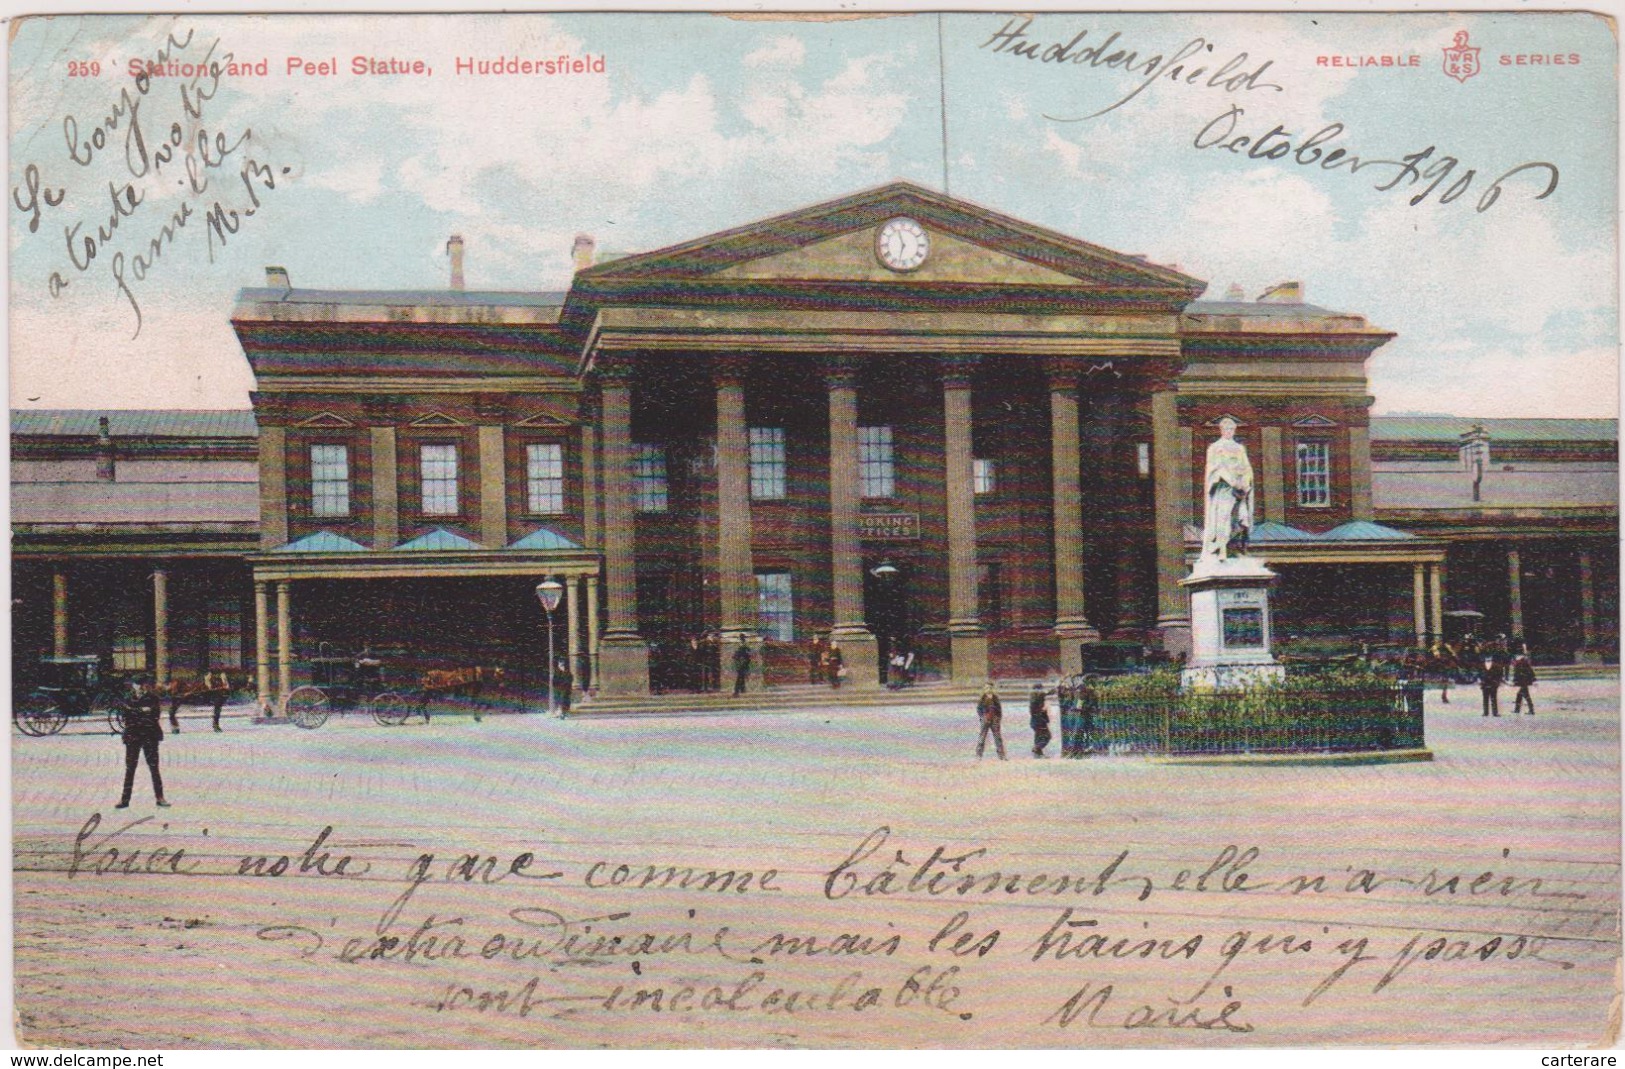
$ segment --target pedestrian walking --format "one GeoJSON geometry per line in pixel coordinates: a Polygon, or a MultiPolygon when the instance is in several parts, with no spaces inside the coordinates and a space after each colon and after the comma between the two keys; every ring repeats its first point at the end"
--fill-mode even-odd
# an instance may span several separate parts
{"type": "Polygon", "coordinates": [[[898,690],[904,685],[905,667],[905,657],[900,648],[895,648],[888,661],[887,689],[898,690]]]}
{"type": "Polygon", "coordinates": [[[808,678],[809,684],[818,684],[822,679],[825,671],[824,648],[824,641],[822,636],[815,635],[809,648],[808,657],[808,678]]]}
{"type": "Polygon", "coordinates": [[[560,658],[556,661],[552,677],[552,684],[559,715],[567,716],[571,713],[574,679],[567,658],[560,658]]]}
{"type": "Polygon", "coordinates": [[[987,737],[991,734],[994,741],[997,755],[1000,760],[1007,760],[1001,728],[1002,716],[1002,706],[991,681],[987,681],[978,702],[977,709],[980,728],[976,750],[976,756],[980,759],[984,754],[987,737]]]}
{"type": "Polygon", "coordinates": [[[121,798],[115,808],[123,809],[129,806],[137,766],[143,756],[150,771],[156,805],[167,808],[159,765],[159,746],[164,735],[161,724],[161,698],[156,687],[144,679],[133,685],[132,693],[125,703],[122,735],[125,752],[125,770],[121,798]]]}
{"type": "Polygon", "coordinates": [[[732,658],[735,677],[733,692],[734,697],[742,696],[745,692],[752,659],[746,636],[741,634],[732,658]]]}
{"type": "Polygon", "coordinates": [[[1527,703],[1528,715],[1533,716],[1535,712],[1529,688],[1536,683],[1536,677],[1527,645],[1523,645],[1512,661],[1512,682],[1517,689],[1515,694],[1514,715],[1519,712],[1520,707],[1527,703]]]}
{"type": "Polygon", "coordinates": [[[1049,721],[1046,698],[1046,692],[1042,684],[1034,683],[1029,700],[1030,725],[1034,734],[1033,757],[1042,759],[1047,755],[1043,752],[1052,739],[1049,721]]]}
{"type": "Polygon", "coordinates": [[[1483,716],[1492,716],[1499,717],[1498,700],[1498,689],[1505,677],[1500,663],[1492,656],[1484,656],[1479,679],[1483,702],[1483,716]]]}

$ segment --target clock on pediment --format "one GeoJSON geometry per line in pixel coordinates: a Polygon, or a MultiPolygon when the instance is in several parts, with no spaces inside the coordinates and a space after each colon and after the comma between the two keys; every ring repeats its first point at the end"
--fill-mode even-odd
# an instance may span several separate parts
{"type": "Polygon", "coordinates": [[[929,253],[930,245],[929,235],[916,220],[906,217],[896,217],[884,223],[877,232],[875,245],[876,255],[881,264],[894,271],[905,272],[915,270],[924,263],[929,253]]]}

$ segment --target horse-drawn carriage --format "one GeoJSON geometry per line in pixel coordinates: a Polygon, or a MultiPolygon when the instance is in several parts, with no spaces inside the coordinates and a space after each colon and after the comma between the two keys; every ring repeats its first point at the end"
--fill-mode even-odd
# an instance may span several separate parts
{"type": "Polygon", "coordinates": [[[40,682],[15,701],[14,723],[23,734],[34,736],[55,735],[71,720],[105,716],[108,727],[115,733],[122,732],[122,684],[103,675],[100,658],[94,655],[44,656],[38,663],[40,682]]]}
{"type": "MultiPolygon", "coordinates": [[[[371,714],[377,723],[387,726],[401,725],[415,715],[428,722],[430,704],[437,700],[456,699],[478,702],[484,689],[503,682],[502,668],[481,667],[424,671],[414,684],[386,686],[384,661],[367,650],[353,656],[320,655],[309,662],[311,682],[293,690],[284,701],[284,715],[300,728],[313,729],[321,727],[333,712],[359,710],[371,714]]],[[[485,704],[476,704],[476,710],[484,710],[485,704]]]]}

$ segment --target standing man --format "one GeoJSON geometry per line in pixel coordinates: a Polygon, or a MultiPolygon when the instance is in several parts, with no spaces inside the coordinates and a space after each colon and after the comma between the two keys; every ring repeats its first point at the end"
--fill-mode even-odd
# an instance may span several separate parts
{"type": "Polygon", "coordinates": [[[733,657],[733,665],[735,673],[733,696],[738,697],[745,694],[747,681],[752,659],[746,636],[741,633],[733,657]]]}
{"type": "Polygon", "coordinates": [[[573,685],[574,680],[567,658],[561,657],[556,662],[553,674],[553,686],[560,716],[567,716],[571,713],[573,685]]]}
{"type": "Polygon", "coordinates": [[[1519,711],[1520,707],[1527,703],[1528,715],[1534,715],[1535,711],[1529,688],[1537,682],[1527,645],[1525,643],[1512,661],[1512,680],[1516,690],[1514,709],[1515,716],[1519,711]]]}
{"type": "Polygon", "coordinates": [[[156,687],[147,679],[132,684],[133,693],[125,700],[123,738],[125,752],[125,771],[121,798],[115,808],[123,809],[129,806],[137,766],[143,755],[150,771],[156,803],[159,807],[170,807],[165,799],[159,765],[159,746],[164,735],[161,725],[161,699],[156,687]]]}
{"type": "Polygon", "coordinates": [[[983,757],[987,738],[990,732],[994,740],[997,755],[1000,760],[1006,760],[1006,753],[1001,731],[1002,705],[995,691],[993,683],[989,680],[985,685],[977,706],[980,729],[976,751],[979,760],[983,757]]]}
{"type": "Polygon", "coordinates": [[[1494,656],[1486,655],[1483,659],[1479,679],[1483,702],[1483,716],[1492,716],[1499,717],[1498,700],[1498,689],[1504,679],[1504,670],[1494,656]]]}
{"type": "Polygon", "coordinates": [[[824,652],[824,664],[827,681],[833,689],[838,689],[844,670],[844,658],[837,640],[832,637],[829,642],[824,652]]]}
{"type": "Polygon", "coordinates": [[[1030,725],[1034,736],[1033,751],[1034,758],[1045,758],[1044,750],[1052,739],[1047,712],[1046,693],[1041,683],[1035,683],[1031,691],[1029,703],[1030,725]]]}

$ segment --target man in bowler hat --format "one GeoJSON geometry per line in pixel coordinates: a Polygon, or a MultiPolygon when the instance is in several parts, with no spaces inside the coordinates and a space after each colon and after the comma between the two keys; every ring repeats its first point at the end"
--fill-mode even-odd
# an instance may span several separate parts
{"type": "Polygon", "coordinates": [[[125,755],[125,771],[121,798],[115,808],[123,809],[129,806],[137,766],[143,755],[150,771],[156,805],[167,808],[159,765],[159,747],[164,735],[160,720],[162,699],[150,680],[143,679],[133,685],[133,692],[125,702],[123,736],[125,755]]]}

